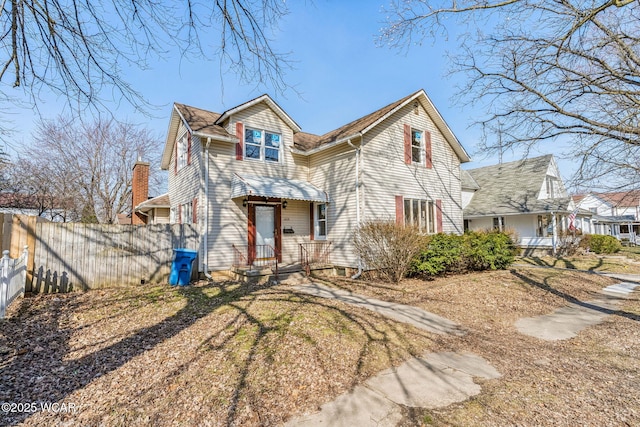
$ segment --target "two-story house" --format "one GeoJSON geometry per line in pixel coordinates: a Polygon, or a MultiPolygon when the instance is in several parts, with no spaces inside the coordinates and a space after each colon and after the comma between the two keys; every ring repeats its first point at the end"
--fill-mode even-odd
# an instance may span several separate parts
{"type": "Polygon", "coordinates": [[[591,193],[573,196],[574,202],[584,209],[588,209],[593,215],[593,223],[594,233],[601,234],[611,235],[623,241],[635,245],[639,244],[638,237],[640,234],[640,190],[630,190],[632,191],[603,193],[591,193]]]}
{"type": "Polygon", "coordinates": [[[352,247],[353,233],[362,222],[375,219],[386,219],[415,224],[426,233],[459,233],[463,232],[460,164],[471,159],[424,91],[420,90],[389,105],[323,135],[306,134],[293,119],[266,94],[221,113],[216,113],[177,103],[173,107],[161,163],[163,169],[169,170],[168,187],[172,222],[197,223],[201,236],[199,272],[227,270],[232,266],[259,265],[262,260],[276,258],[283,264],[295,264],[307,258],[324,257],[330,251],[332,265],[356,269],[360,263],[352,247]]]}
{"type": "Polygon", "coordinates": [[[575,206],[567,192],[561,177],[557,163],[551,154],[532,158],[463,171],[463,204],[465,229],[478,230],[494,229],[514,231],[518,238],[518,244],[526,253],[541,250],[555,251],[559,243],[559,237],[571,228],[579,229],[585,232],[590,232],[590,212],[582,210],[575,211],[575,206]],[[569,216],[576,212],[576,217],[571,220],[569,216]]]}

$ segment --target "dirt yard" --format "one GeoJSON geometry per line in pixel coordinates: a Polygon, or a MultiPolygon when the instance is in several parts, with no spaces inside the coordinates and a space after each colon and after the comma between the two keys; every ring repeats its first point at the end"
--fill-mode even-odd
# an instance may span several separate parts
{"type": "Polygon", "coordinates": [[[335,285],[382,299],[415,305],[460,323],[468,333],[463,337],[434,335],[344,304],[294,293],[288,286],[252,287],[235,283],[202,283],[191,287],[146,286],[60,295],[42,295],[25,299],[11,307],[8,319],[0,322],[0,402],[14,402],[13,412],[0,412],[0,425],[62,425],[157,426],[184,425],[243,426],[278,425],[297,414],[310,412],[383,369],[429,351],[471,351],[485,358],[503,374],[501,379],[480,381],[483,393],[468,401],[441,410],[406,410],[405,425],[640,425],[640,303],[637,293],[601,324],[583,331],[577,338],[559,342],[546,342],[519,334],[513,324],[518,318],[548,313],[574,300],[588,300],[614,280],[591,274],[534,268],[516,268],[509,271],[482,273],[427,281],[409,280],[397,286],[366,281],[336,280],[335,285]],[[57,402],[59,406],[44,412],[38,405],[57,402]]]}

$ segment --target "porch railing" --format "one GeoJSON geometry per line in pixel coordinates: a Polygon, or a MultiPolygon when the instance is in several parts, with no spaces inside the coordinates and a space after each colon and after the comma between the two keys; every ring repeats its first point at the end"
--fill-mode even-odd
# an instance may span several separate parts
{"type": "Polygon", "coordinates": [[[309,276],[311,270],[311,266],[315,264],[330,265],[330,256],[331,242],[307,242],[299,244],[299,262],[309,276]]]}
{"type": "Polygon", "coordinates": [[[233,267],[240,268],[272,268],[277,278],[278,273],[278,260],[279,256],[277,249],[270,245],[240,246],[232,245],[234,258],[233,263],[233,267]]]}

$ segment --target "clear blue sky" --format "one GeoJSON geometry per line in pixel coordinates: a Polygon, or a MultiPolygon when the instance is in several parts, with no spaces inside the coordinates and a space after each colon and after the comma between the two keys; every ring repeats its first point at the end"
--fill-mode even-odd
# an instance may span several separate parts
{"type": "MultiPolygon", "coordinates": [[[[300,94],[290,91],[281,96],[271,88],[239,83],[233,75],[221,76],[218,60],[188,62],[175,52],[170,59],[150,64],[151,70],[132,70],[124,77],[153,104],[160,107],[151,118],[134,111],[130,106],[113,104],[112,111],[116,117],[145,125],[163,139],[165,135],[172,103],[179,102],[218,112],[225,110],[264,93],[269,93],[306,132],[322,134],[384,106],[423,87],[474,161],[464,168],[483,166],[499,162],[495,157],[487,159],[476,148],[480,131],[467,128],[482,112],[454,105],[452,100],[459,77],[445,77],[449,65],[446,53],[456,49],[455,29],[451,29],[449,40],[442,39],[433,45],[430,41],[402,52],[386,47],[377,47],[375,41],[385,18],[381,10],[388,0],[362,0],[358,1],[316,0],[312,2],[289,2],[291,13],[281,21],[275,47],[291,54],[295,69],[287,74],[287,80],[300,94]]],[[[19,144],[32,145],[31,133],[37,119],[31,111],[23,110],[14,116],[16,126],[20,131],[14,140],[19,144]]],[[[61,113],[60,100],[45,95],[39,105],[47,118],[53,118],[61,113]]],[[[570,162],[560,162],[561,173],[567,178],[573,171],[570,162]]],[[[518,158],[505,156],[504,162],[518,158]]],[[[546,153],[530,152],[530,156],[546,153]]]]}

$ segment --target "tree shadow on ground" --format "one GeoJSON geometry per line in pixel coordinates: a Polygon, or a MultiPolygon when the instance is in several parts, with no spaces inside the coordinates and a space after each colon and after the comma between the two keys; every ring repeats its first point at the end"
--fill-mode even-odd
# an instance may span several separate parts
{"type": "MultiPolygon", "coordinates": [[[[101,377],[117,370],[137,357],[176,336],[221,307],[227,306],[235,310],[235,315],[211,334],[200,346],[211,345],[215,348],[223,348],[240,333],[239,321],[247,322],[257,331],[250,341],[250,348],[240,367],[225,419],[216,421],[229,426],[238,424],[240,418],[239,409],[240,400],[248,386],[247,381],[261,350],[261,344],[267,337],[288,332],[291,327],[287,322],[266,321],[252,313],[251,308],[258,301],[285,302],[294,306],[281,314],[291,315],[308,312],[310,307],[319,307],[334,314],[336,330],[360,331],[364,339],[360,346],[350,387],[355,386],[361,379],[359,374],[372,347],[383,346],[388,360],[397,360],[399,346],[402,352],[417,356],[412,342],[400,329],[397,323],[365,310],[347,309],[343,305],[282,288],[274,289],[269,286],[239,285],[233,281],[174,289],[176,293],[185,300],[185,305],[175,313],[150,326],[140,328],[111,344],[74,359],[69,355],[79,349],[72,344],[73,335],[82,332],[70,327],[69,316],[85,308],[80,294],[70,294],[61,298],[50,296],[25,300],[17,311],[18,315],[4,321],[0,345],[11,348],[11,353],[2,356],[4,360],[0,367],[0,402],[59,402],[101,377]],[[214,298],[206,294],[209,288],[218,288],[214,298]],[[395,334],[397,343],[392,345],[390,334],[395,334]],[[28,331],[26,339],[14,338],[23,336],[22,331],[28,331]]],[[[15,424],[26,421],[33,413],[0,413],[0,425],[15,424]]],[[[178,376],[194,359],[181,361],[166,377],[178,376]]],[[[127,297],[100,301],[95,308],[108,309],[113,303],[126,302],[127,297]]],[[[268,414],[259,422],[269,424],[283,420],[270,418],[268,414]]],[[[154,384],[139,384],[139,394],[151,388],[154,384]]],[[[100,417],[90,421],[100,424],[100,417]]],[[[426,339],[431,334],[420,332],[426,339]]],[[[256,408],[257,413],[260,418],[260,408],[256,408]]]]}
{"type": "MultiPolygon", "coordinates": [[[[588,302],[582,301],[571,295],[555,288],[549,284],[550,276],[546,277],[542,282],[534,279],[514,269],[510,269],[510,273],[521,281],[557,296],[572,304],[589,309],[604,313],[605,314],[614,315],[627,318],[636,321],[640,321],[640,315],[634,313],[621,310],[616,310],[610,309],[588,302]]],[[[630,298],[625,299],[623,301],[636,300],[633,296],[630,298]]]]}

